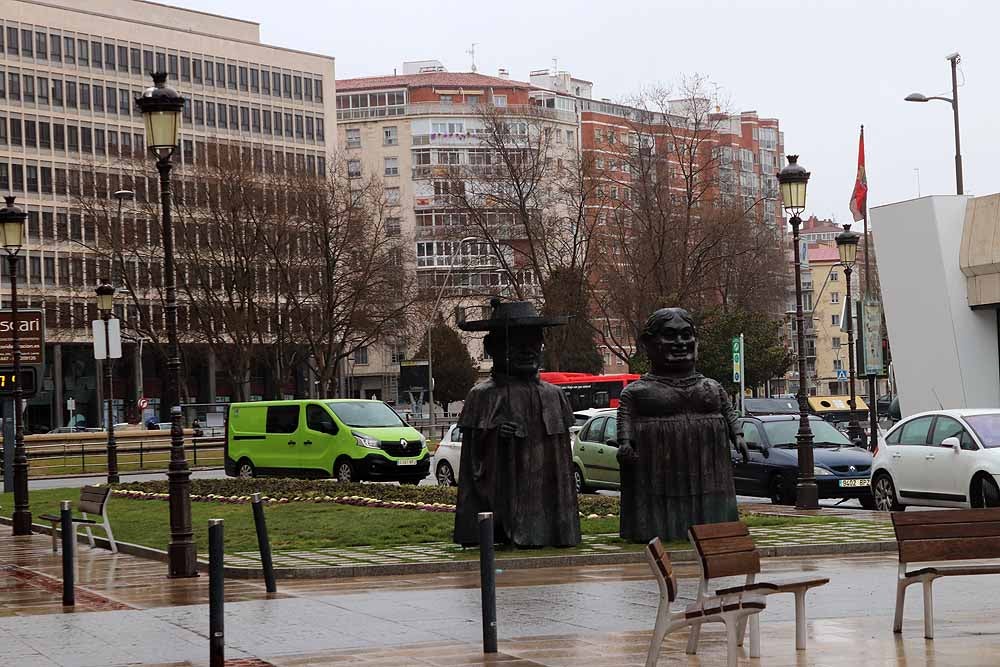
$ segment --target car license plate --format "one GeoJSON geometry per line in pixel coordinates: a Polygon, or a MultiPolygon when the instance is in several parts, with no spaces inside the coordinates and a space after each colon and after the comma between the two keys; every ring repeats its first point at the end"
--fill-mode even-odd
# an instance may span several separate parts
{"type": "Polygon", "coordinates": [[[417,458],[410,458],[408,459],[401,459],[397,460],[397,465],[402,466],[411,466],[417,464],[417,458]]]}
{"type": "Polygon", "coordinates": [[[870,480],[866,478],[862,479],[845,479],[839,480],[839,487],[866,487],[870,485],[870,480]]]}

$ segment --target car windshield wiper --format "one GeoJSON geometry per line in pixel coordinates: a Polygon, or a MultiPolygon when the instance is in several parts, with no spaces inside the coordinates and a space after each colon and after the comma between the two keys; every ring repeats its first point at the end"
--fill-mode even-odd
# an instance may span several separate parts
{"type": "Polygon", "coordinates": [[[824,441],[819,442],[813,442],[814,446],[818,447],[827,448],[839,448],[847,446],[854,446],[851,444],[839,443],[824,441]]]}

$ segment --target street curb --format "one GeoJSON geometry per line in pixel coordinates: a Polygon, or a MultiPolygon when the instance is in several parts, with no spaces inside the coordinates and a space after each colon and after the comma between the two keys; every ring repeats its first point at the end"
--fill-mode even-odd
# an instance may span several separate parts
{"type": "MultiPolygon", "coordinates": [[[[275,576],[279,579],[322,579],[431,574],[478,571],[480,566],[478,559],[453,561],[345,566],[322,566],[299,568],[275,568],[275,576]]],[[[532,569],[600,565],[621,565],[647,562],[645,552],[639,551],[559,556],[506,558],[501,557],[496,560],[498,570],[532,569]]],[[[823,544],[757,547],[762,558],[793,557],[895,552],[898,544],[894,541],[823,544]]],[[[165,563],[169,561],[167,552],[149,547],[117,541],[118,552],[165,563]]],[[[262,568],[224,566],[225,577],[235,579],[254,579],[263,577],[262,568]]],[[[688,549],[669,552],[672,562],[695,562],[695,551],[688,549]]],[[[51,527],[32,523],[33,532],[51,536],[51,527]]],[[[110,550],[110,544],[106,538],[94,535],[95,545],[110,550]]],[[[197,566],[200,571],[208,571],[208,561],[197,560],[197,566]]],[[[0,516],[0,524],[11,525],[11,520],[0,516]]],[[[80,534],[77,541],[86,542],[86,536],[80,534]]]]}

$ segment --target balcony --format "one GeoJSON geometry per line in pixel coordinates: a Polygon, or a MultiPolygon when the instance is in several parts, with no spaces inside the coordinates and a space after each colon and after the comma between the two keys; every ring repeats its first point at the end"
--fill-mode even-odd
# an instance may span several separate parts
{"type": "MultiPolygon", "coordinates": [[[[479,116],[484,108],[478,104],[463,104],[432,102],[406,104],[406,113],[411,116],[434,115],[446,115],[479,116]]],[[[503,107],[495,107],[499,112],[514,116],[530,116],[571,123],[576,123],[576,112],[548,108],[535,105],[511,105],[503,107]]]]}
{"type": "Polygon", "coordinates": [[[505,174],[501,167],[494,165],[478,165],[460,164],[458,165],[419,165],[412,168],[412,178],[416,180],[423,179],[458,179],[481,178],[505,174]]]}
{"type": "Polygon", "coordinates": [[[443,133],[417,134],[412,136],[412,146],[456,146],[460,147],[473,146],[480,146],[482,141],[477,133],[473,132],[466,133],[443,133]]]}

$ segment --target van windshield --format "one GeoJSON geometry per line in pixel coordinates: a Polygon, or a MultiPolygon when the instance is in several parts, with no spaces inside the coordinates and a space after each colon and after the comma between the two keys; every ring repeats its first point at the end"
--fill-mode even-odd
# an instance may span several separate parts
{"type": "Polygon", "coordinates": [[[392,427],[405,426],[405,424],[395,412],[383,402],[372,401],[374,402],[328,402],[328,406],[345,425],[352,427],[392,427]]]}

